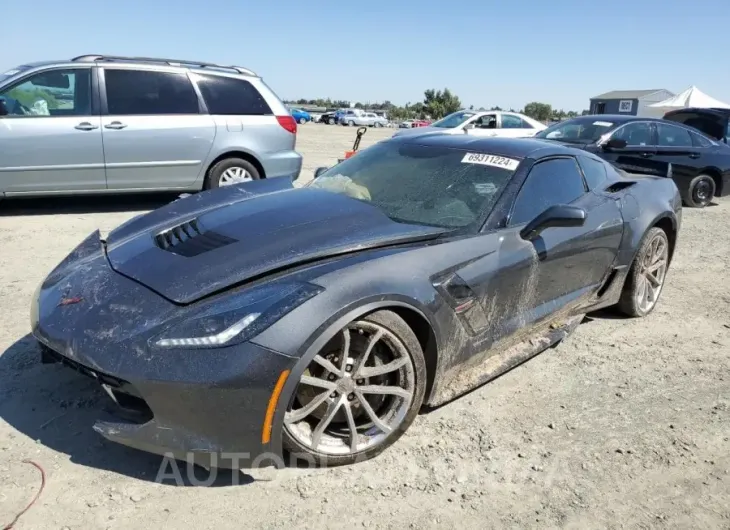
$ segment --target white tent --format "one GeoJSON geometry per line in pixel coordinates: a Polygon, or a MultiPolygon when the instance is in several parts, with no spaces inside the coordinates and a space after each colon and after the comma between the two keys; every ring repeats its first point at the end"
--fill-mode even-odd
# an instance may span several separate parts
{"type": "Polygon", "coordinates": [[[730,108],[730,105],[714,98],[704,93],[693,85],[681,93],[675,96],[647,106],[650,108],[661,109],[667,112],[672,110],[691,107],[698,108],[730,108]]]}

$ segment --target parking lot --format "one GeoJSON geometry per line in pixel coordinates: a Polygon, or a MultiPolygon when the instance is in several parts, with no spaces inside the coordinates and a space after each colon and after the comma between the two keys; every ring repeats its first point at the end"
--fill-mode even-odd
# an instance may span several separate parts
{"type": "MultiPolygon", "coordinates": [[[[720,199],[706,209],[686,209],[676,254],[657,310],[645,319],[625,320],[608,312],[588,318],[567,341],[459,400],[420,415],[406,435],[377,459],[348,468],[256,470],[245,476],[220,476],[210,488],[157,483],[161,459],[107,442],[90,429],[106,398],[92,382],[59,366],[40,366],[36,346],[28,337],[30,296],[38,283],[78,242],[95,229],[109,230],[134,215],[169,201],[171,197],[136,197],[5,202],[0,207],[0,525],[7,524],[27,504],[41,485],[38,471],[22,461],[30,458],[45,468],[47,485],[38,502],[19,522],[16,529],[157,528],[226,528],[231,527],[296,528],[419,528],[434,527],[497,528],[556,527],[727,528],[730,523],[730,249],[730,199],[720,199]]],[[[355,128],[309,124],[299,128],[297,148],[304,156],[303,180],[317,167],[332,164],[353,146],[355,128]]],[[[360,148],[392,135],[393,129],[369,129],[360,148]]]]}

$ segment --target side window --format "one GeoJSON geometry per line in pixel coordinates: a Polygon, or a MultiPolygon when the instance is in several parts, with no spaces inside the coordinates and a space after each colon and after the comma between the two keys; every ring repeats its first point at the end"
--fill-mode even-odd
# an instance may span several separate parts
{"type": "Polygon", "coordinates": [[[243,79],[232,78],[220,76],[213,76],[198,74],[197,82],[210,114],[219,115],[272,115],[272,110],[258,91],[251,83],[243,79]]]}
{"type": "Polygon", "coordinates": [[[590,190],[598,189],[607,177],[606,166],[604,162],[593,159],[586,156],[580,155],[578,159],[586,181],[590,190]]]}
{"type": "Polygon", "coordinates": [[[496,129],[497,125],[496,115],[484,115],[479,118],[474,122],[476,128],[485,129],[496,129]]]}
{"type": "Polygon", "coordinates": [[[702,135],[692,132],[691,135],[693,143],[696,147],[706,148],[714,146],[713,144],[709,139],[702,135]]]}
{"type": "Polygon", "coordinates": [[[130,115],[156,115],[199,114],[198,99],[193,87],[186,74],[137,70],[117,69],[104,69],[107,101],[109,114],[113,116],[130,115]]]}
{"type": "Polygon", "coordinates": [[[8,115],[12,117],[84,116],[91,115],[91,68],[79,69],[53,70],[38,73],[27,78],[20,83],[0,92],[0,98],[4,100],[8,115]]]}
{"type": "Polygon", "coordinates": [[[516,129],[533,128],[533,127],[517,116],[506,114],[502,114],[502,128],[507,129],[516,129]]]}
{"type": "Polygon", "coordinates": [[[510,225],[519,225],[530,221],[550,206],[572,203],[586,192],[582,176],[575,160],[571,158],[550,160],[536,164],[530,171],[516,199],[513,210],[510,225]]]}
{"type": "Polygon", "coordinates": [[[651,125],[647,122],[632,122],[616,130],[612,136],[612,138],[622,139],[626,141],[628,146],[642,146],[653,145],[651,125]]]}
{"type": "Polygon", "coordinates": [[[667,124],[657,123],[658,143],[659,146],[670,147],[690,147],[693,145],[690,132],[682,128],[667,124]]]}

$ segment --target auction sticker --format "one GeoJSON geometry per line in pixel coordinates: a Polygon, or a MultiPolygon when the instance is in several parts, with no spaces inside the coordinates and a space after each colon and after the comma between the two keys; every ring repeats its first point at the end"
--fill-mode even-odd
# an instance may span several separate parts
{"type": "Polygon", "coordinates": [[[501,156],[479,153],[467,153],[460,162],[465,163],[477,164],[503,168],[509,170],[515,170],[521,161],[501,156]]]}
{"type": "Polygon", "coordinates": [[[613,123],[604,121],[596,121],[592,124],[596,126],[609,127],[613,126],[613,123]]]}

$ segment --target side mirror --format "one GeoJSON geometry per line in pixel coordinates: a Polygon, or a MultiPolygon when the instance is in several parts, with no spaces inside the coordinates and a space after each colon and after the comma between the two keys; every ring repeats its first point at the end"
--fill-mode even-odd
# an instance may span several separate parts
{"type": "Polygon", "coordinates": [[[7,106],[6,100],[4,98],[0,98],[0,116],[7,116],[9,113],[7,106]]]}
{"type": "Polygon", "coordinates": [[[623,139],[616,138],[612,138],[602,145],[605,150],[618,149],[623,149],[627,147],[627,141],[623,139]]]}
{"type": "Polygon", "coordinates": [[[319,167],[315,169],[314,174],[314,178],[317,178],[329,168],[326,167],[319,167]]]}
{"type": "Polygon", "coordinates": [[[567,205],[555,205],[545,210],[530,222],[521,230],[520,235],[524,240],[533,240],[539,236],[541,232],[548,228],[557,227],[580,227],[585,223],[586,213],[584,209],[567,205]]]}

